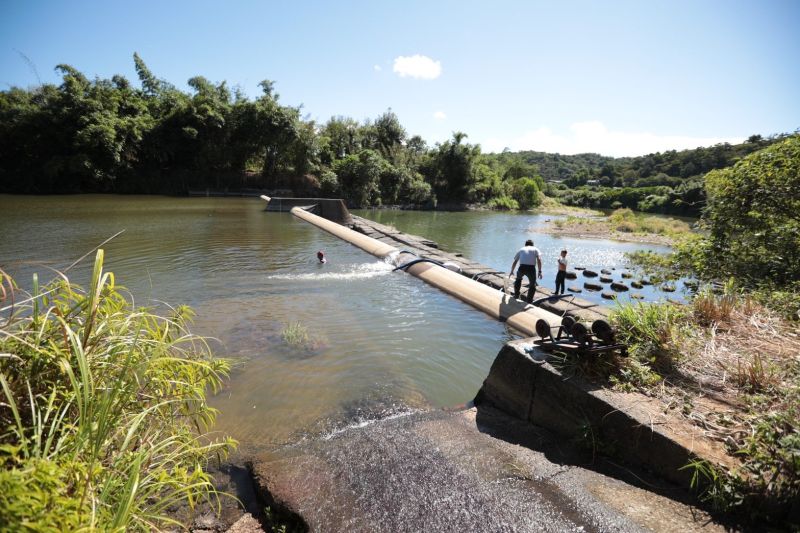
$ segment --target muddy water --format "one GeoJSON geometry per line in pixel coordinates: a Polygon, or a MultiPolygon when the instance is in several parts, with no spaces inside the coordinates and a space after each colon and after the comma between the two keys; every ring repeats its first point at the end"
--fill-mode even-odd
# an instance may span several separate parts
{"type": "MultiPolygon", "coordinates": [[[[369,419],[431,406],[451,406],[473,399],[501,345],[513,336],[504,326],[409,275],[391,272],[391,266],[287,214],[263,212],[263,202],[257,199],[90,196],[28,197],[0,196],[0,267],[16,277],[21,286],[29,286],[32,272],[46,279],[51,269],[62,269],[115,233],[125,231],[105,246],[108,270],[134,295],[137,305],[189,304],[197,311],[194,332],[216,338],[216,352],[232,358],[236,364],[227,388],[211,401],[222,411],[216,428],[240,440],[244,447],[262,448],[295,441],[307,434],[334,431],[336,419],[367,423],[369,419]],[[291,349],[280,335],[287,324],[300,322],[313,340],[311,349],[291,349]],[[323,248],[330,262],[320,266],[314,257],[323,248]]],[[[408,230],[434,238],[477,260],[504,269],[530,221],[489,213],[464,213],[458,218],[419,213],[402,215],[421,224],[408,230]]],[[[86,285],[91,267],[90,258],[68,272],[73,281],[86,285]]],[[[619,245],[592,243],[592,249],[618,255],[619,245]]],[[[577,257],[583,243],[570,244],[577,257]]],[[[549,252],[542,239],[536,242],[549,252]]]]}

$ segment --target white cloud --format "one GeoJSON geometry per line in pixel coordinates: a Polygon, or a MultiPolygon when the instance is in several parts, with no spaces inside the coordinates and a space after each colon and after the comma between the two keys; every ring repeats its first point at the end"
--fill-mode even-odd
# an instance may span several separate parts
{"type": "Polygon", "coordinates": [[[373,67],[374,71],[378,72],[382,71],[382,67],[379,65],[375,64],[373,67]]]}
{"type": "Polygon", "coordinates": [[[433,118],[437,120],[445,120],[446,118],[446,114],[442,111],[437,111],[433,113],[433,118]]]}
{"type": "Polygon", "coordinates": [[[530,150],[569,155],[581,153],[598,153],[602,155],[619,157],[626,156],[635,156],[670,150],[692,149],[701,146],[711,146],[722,142],[739,143],[746,139],[738,137],[699,137],[668,135],[659,135],[647,132],[611,131],[600,121],[588,121],[571,124],[569,133],[565,135],[556,134],[551,129],[544,127],[529,131],[519,137],[502,139],[498,138],[490,138],[481,143],[486,152],[500,152],[506,147],[513,151],[530,150]]]}
{"type": "Polygon", "coordinates": [[[394,59],[393,67],[393,71],[401,77],[409,77],[419,79],[437,79],[441,74],[441,63],[426,56],[417,54],[412,56],[399,56],[394,59]]]}

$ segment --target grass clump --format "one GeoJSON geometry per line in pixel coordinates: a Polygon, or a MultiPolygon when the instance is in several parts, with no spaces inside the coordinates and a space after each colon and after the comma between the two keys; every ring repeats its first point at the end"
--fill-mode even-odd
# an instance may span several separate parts
{"type": "Polygon", "coordinates": [[[32,294],[21,298],[12,280],[1,273],[0,310],[4,316],[0,324],[0,522],[6,530],[70,530],[149,531],[173,522],[168,509],[180,503],[216,502],[217,495],[205,467],[210,456],[225,454],[235,443],[231,439],[213,440],[205,436],[217,414],[206,402],[207,390],[216,391],[229,370],[229,362],[212,356],[204,340],[189,333],[186,325],[193,315],[187,307],[176,307],[168,318],[132,306],[115,285],[114,275],[103,271],[103,250],[98,251],[89,290],[82,289],[63,275],[41,289],[35,276],[32,294]]]}
{"type": "Polygon", "coordinates": [[[674,368],[676,361],[681,355],[678,340],[685,332],[685,320],[687,313],[683,306],[668,304],[639,303],[619,304],[612,316],[612,321],[618,332],[619,340],[628,345],[630,356],[640,363],[647,365],[657,372],[668,372],[674,368]]]}
{"type": "Polygon", "coordinates": [[[281,332],[281,337],[286,345],[290,348],[296,351],[309,352],[315,352],[324,348],[327,344],[326,339],[321,336],[311,334],[306,326],[299,321],[295,322],[291,322],[285,325],[281,332]]]}

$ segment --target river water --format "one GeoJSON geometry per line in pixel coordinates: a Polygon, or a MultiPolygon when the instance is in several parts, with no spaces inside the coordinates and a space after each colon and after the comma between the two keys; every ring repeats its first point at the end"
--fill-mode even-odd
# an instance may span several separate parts
{"type": "MultiPolygon", "coordinates": [[[[244,448],[267,448],[336,429],[338,422],[367,423],[369,419],[431,406],[452,406],[472,400],[502,344],[515,336],[502,324],[407,274],[391,272],[391,266],[288,214],[263,212],[263,200],[248,198],[178,198],[131,196],[71,196],[25,197],[0,195],[0,268],[13,275],[22,287],[29,287],[32,272],[38,272],[41,281],[54,269],[61,270],[118,231],[125,231],[106,245],[106,267],[134,296],[137,305],[188,304],[198,312],[193,331],[214,338],[215,351],[236,361],[228,386],[211,401],[221,412],[216,429],[241,441],[244,448]],[[282,329],[299,321],[316,341],[314,350],[293,350],[282,340],[282,329]],[[330,262],[320,266],[314,257],[323,248],[330,262]]],[[[363,214],[440,242],[442,246],[501,270],[507,270],[514,252],[540,222],[535,216],[488,213],[440,213],[377,211],[363,214]]],[[[602,241],[584,241],[533,235],[548,261],[554,263],[558,250],[567,245],[573,265],[620,266],[623,252],[642,246],[602,241]]],[[[72,280],[86,286],[92,265],[91,256],[67,273],[72,280]]]]}

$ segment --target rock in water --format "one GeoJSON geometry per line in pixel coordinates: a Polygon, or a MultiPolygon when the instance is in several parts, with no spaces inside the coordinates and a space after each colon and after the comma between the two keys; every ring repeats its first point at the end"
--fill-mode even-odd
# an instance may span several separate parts
{"type": "Polygon", "coordinates": [[[632,281],[630,286],[636,289],[642,289],[644,285],[643,284],[641,281],[632,281]]]}
{"type": "Polygon", "coordinates": [[[602,298],[607,299],[616,299],[616,294],[611,292],[603,291],[601,294],[602,298]]]}
{"type": "Polygon", "coordinates": [[[573,271],[567,271],[565,275],[566,280],[567,279],[571,279],[572,280],[577,279],[577,273],[573,271]]]}
{"type": "Polygon", "coordinates": [[[587,269],[583,271],[583,275],[586,277],[597,277],[597,272],[590,270],[587,269]]]}
{"type": "Polygon", "coordinates": [[[571,286],[566,289],[569,291],[575,293],[582,293],[582,289],[579,287],[575,286],[571,286]]]}
{"type": "Polygon", "coordinates": [[[600,276],[599,279],[601,283],[611,283],[613,280],[613,278],[606,276],[600,276]]]}
{"type": "Polygon", "coordinates": [[[620,292],[628,291],[629,287],[623,283],[614,282],[609,286],[613,289],[612,290],[620,292]]]}
{"type": "Polygon", "coordinates": [[[602,286],[598,284],[594,283],[587,282],[585,283],[584,284],[584,288],[591,291],[598,291],[602,290],[602,286]]]}
{"type": "Polygon", "coordinates": [[[602,274],[607,275],[611,275],[611,271],[607,269],[603,269],[599,272],[602,274]]]}

